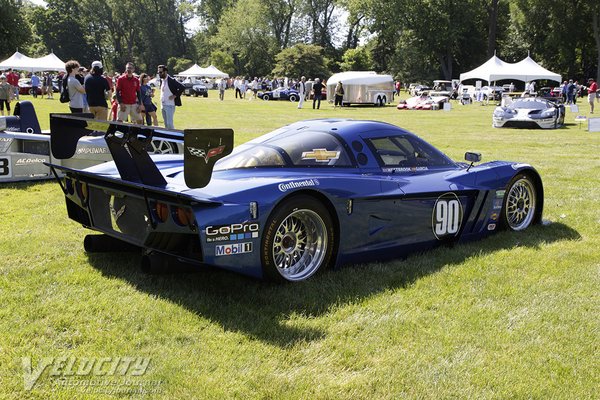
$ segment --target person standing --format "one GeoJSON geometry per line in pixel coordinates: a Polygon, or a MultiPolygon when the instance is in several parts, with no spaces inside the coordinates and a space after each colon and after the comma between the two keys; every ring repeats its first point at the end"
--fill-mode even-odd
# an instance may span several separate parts
{"type": "Polygon", "coordinates": [[[320,109],[320,106],[322,97],[322,93],[323,87],[324,87],[319,78],[316,78],[312,88],[313,90],[313,109],[315,109],[315,104],[317,109],[320,109]]]}
{"type": "Polygon", "coordinates": [[[85,90],[83,86],[78,79],[77,76],[80,66],[78,61],[74,60],[70,60],[65,64],[65,68],[67,72],[67,85],[66,90],[68,90],[69,96],[69,107],[72,113],[82,113],[84,109],[84,100],[85,90]]]}
{"type": "Polygon", "coordinates": [[[242,99],[241,86],[241,81],[240,77],[236,77],[236,78],[234,81],[235,94],[235,98],[237,99],[239,94],[239,98],[242,99]]]}
{"type": "Polygon", "coordinates": [[[339,81],[336,86],[335,89],[335,99],[334,108],[338,106],[342,107],[344,91],[343,85],[341,81],[339,81]]]}
{"type": "Polygon", "coordinates": [[[306,94],[306,77],[302,76],[298,85],[299,98],[298,109],[302,109],[306,94]]]}
{"type": "Polygon", "coordinates": [[[597,95],[596,92],[598,89],[597,84],[594,79],[595,78],[589,78],[588,81],[588,102],[590,105],[590,113],[593,113],[595,100],[597,95]]]}
{"type": "Polygon", "coordinates": [[[135,65],[131,62],[126,63],[126,71],[117,79],[116,88],[116,92],[117,100],[119,104],[118,121],[127,121],[128,117],[130,117],[132,123],[143,124],[143,121],[140,114],[143,109],[143,105],[141,101],[140,84],[139,80],[133,73],[135,70],[135,65]]]}
{"type": "Polygon", "coordinates": [[[153,88],[148,84],[150,77],[145,73],[140,74],[140,80],[141,86],[140,90],[142,99],[142,103],[144,106],[146,117],[146,124],[151,125],[158,126],[158,121],[156,113],[157,107],[153,104],[152,98],[154,94],[153,88]]]}
{"type": "Polygon", "coordinates": [[[174,119],[175,107],[182,105],[180,96],[184,91],[184,86],[172,77],[168,75],[168,68],[164,65],[158,65],[158,74],[161,79],[161,110],[166,129],[174,129],[174,119]]]}
{"type": "Polygon", "coordinates": [[[31,92],[34,98],[37,98],[39,86],[40,86],[40,78],[34,73],[33,72],[31,79],[31,92]]]}
{"type": "Polygon", "coordinates": [[[94,61],[91,65],[91,69],[90,74],[87,75],[84,80],[84,86],[86,93],[89,110],[94,116],[95,119],[103,120],[107,120],[108,116],[108,105],[106,101],[107,92],[111,98],[110,88],[107,81],[103,76],[103,67],[101,61],[94,61]]]}
{"type": "Polygon", "coordinates": [[[19,88],[18,84],[19,80],[19,75],[11,69],[6,70],[8,71],[6,76],[7,82],[8,83],[12,86],[13,90],[13,98],[15,98],[19,101],[19,88]]]}
{"type": "Polygon", "coordinates": [[[220,101],[222,101],[224,100],[224,96],[225,90],[227,86],[227,80],[223,77],[218,84],[219,93],[219,97],[220,101]]]}
{"type": "Polygon", "coordinates": [[[10,115],[10,105],[11,99],[13,95],[13,90],[12,86],[7,82],[7,78],[3,73],[0,77],[0,112],[3,117],[4,115],[4,106],[6,105],[8,115],[10,115]]]}
{"type": "Polygon", "coordinates": [[[46,92],[46,98],[49,99],[53,99],[53,86],[52,82],[53,80],[53,76],[51,73],[47,73],[44,78],[44,84],[46,92]]]}

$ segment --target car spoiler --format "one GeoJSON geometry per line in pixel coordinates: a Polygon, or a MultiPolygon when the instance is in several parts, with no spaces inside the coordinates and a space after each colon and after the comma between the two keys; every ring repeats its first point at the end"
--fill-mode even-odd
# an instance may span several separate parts
{"type": "Polygon", "coordinates": [[[75,153],[79,139],[84,136],[104,136],[118,171],[123,180],[155,187],[165,187],[167,182],[150,156],[147,150],[152,140],[165,140],[183,143],[184,151],[184,176],[187,187],[200,188],[206,186],[210,181],[215,163],[233,151],[233,129],[189,129],[183,130],[165,129],[157,127],[91,119],[89,114],[50,114],[51,148],[53,156],[58,159],[71,158],[75,153]]]}

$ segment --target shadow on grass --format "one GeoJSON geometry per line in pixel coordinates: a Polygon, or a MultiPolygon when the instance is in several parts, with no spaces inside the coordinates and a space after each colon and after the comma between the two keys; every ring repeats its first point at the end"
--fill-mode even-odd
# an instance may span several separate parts
{"type": "Polygon", "coordinates": [[[522,233],[502,232],[482,241],[472,242],[451,247],[442,247],[403,259],[383,263],[349,266],[319,274],[306,282],[291,284],[275,284],[256,280],[225,271],[207,268],[195,273],[148,275],[141,272],[139,266],[141,257],[128,254],[88,254],[90,264],[105,275],[125,280],[141,291],[170,301],[221,325],[226,330],[243,333],[253,338],[283,347],[293,345],[298,342],[318,340],[326,335],[325,331],[309,327],[297,327],[288,322],[293,314],[308,317],[322,315],[333,307],[356,302],[385,290],[403,289],[423,277],[455,264],[459,264],[471,257],[519,247],[539,248],[545,244],[559,241],[580,239],[579,233],[562,223],[553,223],[546,226],[536,226],[522,233]]]}

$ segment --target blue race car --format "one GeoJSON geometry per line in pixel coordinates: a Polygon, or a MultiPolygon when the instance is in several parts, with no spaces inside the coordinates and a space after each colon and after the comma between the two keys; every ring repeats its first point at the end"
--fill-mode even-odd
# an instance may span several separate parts
{"type": "Polygon", "coordinates": [[[259,91],[256,96],[266,101],[273,100],[289,100],[292,102],[298,102],[300,97],[298,91],[294,89],[288,88],[279,88],[269,91],[263,92],[259,91]]]}
{"type": "MultiPolygon", "coordinates": [[[[84,242],[86,251],[111,251],[125,243],[143,249],[142,266],[151,270],[173,259],[198,264],[208,264],[256,277],[287,281],[300,281],[327,267],[396,257],[441,245],[482,238],[501,229],[519,231],[541,221],[543,205],[542,179],[532,166],[515,162],[495,161],[474,166],[482,157],[477,153],[466,153],[467,163],[455,162],[417,136],[393,125],[380,122],[331,119],[297,122],[257,138],[233,149],[233,131],[228,129],[190,129],[184,131],[184,155],[149,155],[139,142],[152,139],[150,133],[141,134],[138,127],[105,122],[106,141],[115,161],[82,170],[51,166],[65,175],[59,182],[65,194],[69,218],[105,235],[88,235],[84,242]]],[[[61,150],[57,157],[69,157],[76,147],[77,137],[85,135],[88,128],[64,115],[53,116],[52,143],[61,150]]],[[[90,126],[97,131],[101,122],[91,121],[90,126]]]]}

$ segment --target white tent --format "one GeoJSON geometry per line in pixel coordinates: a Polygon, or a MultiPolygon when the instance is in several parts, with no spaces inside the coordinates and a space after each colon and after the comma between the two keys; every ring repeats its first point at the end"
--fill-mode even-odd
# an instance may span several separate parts
{"type": "Polygon", "coordinates": [[[227,78],[230,76],[229,75],[219,70],[219,69],[212,65],[211,65],[205,69],[208,71],[207,77],[216,78],[227,78]]]}
{"type": "Polygon", "coordinates": [[[54,53],[52,53],[40,58],[34,59],[37,70],[42,71],[66,71],[65,67],[65,63],[57,57],[54,53]]]}
{"type": "Polygon", "coordinates": [[[193,66],[184,71],[177,74],[176,76],[187,77],[202,77],[206,76],[207,69],[203,68],[196,64],[193,65],[193,66]]]}
{"type": "Polygon", "coordinates": [[[461,82],[470,79],[481,79],[490,82],[499,80],[495,77],[507,71],[509,64],[503,61],[494,55],[482,65],[468,72],[460,74],[459,78],[461,82]]]}
{"type": "Polygon", "coordinates": [[[20,53],[21,52],[16,51],[12,56],[5,60],[0,63],[0,70],[3,70],[11,68],[16,69],[28,69],[32,67],[33,63],[32,64],[33,59],[20,53]]]}
{"type": "Polygon", "coordinates": [[[217,78],[228,77],[228,74],[224,73],[216,68],[215,66],[211,65],[206,68],[201,67],[195,64],[193,66],[184,71],[177,74],[176,76],[181,77],[196,77],[217,78]]]}
{"type": "Polygon", "coordinates": [[[542,67],[528,56],[518,63],[507,63],[494,56],[480,66],[466,73],[460,74],[460,82],[470,79],[482,79],[489,83],[501,80],[517,80],[526,82],[539,79],[546,79],[561,82],[561,76],[550,71],[542,67]]]}
{"type": "Polygon", "coordinates": [[[23,70],[31,72],[48,71],[65,71],[64,62],[59,59],[53,52],[43,57],[37,58],[31,58],[22,54],[17,51],[10,57],[0,63],[0,70],[11,68],[19,70],[23,70]]]}
{"type": "MultiPolygon", "coordinates": [[[[512,65],[514,69],[514,73],[521,78],[513,78],[526,82],[538,79],[543,79],[561,82],[561,75],[552,72],[544,68],[528,56],[519,62],[512,65]]],[[[506,79],[512,79],[511,77],[506,79]]]]}

